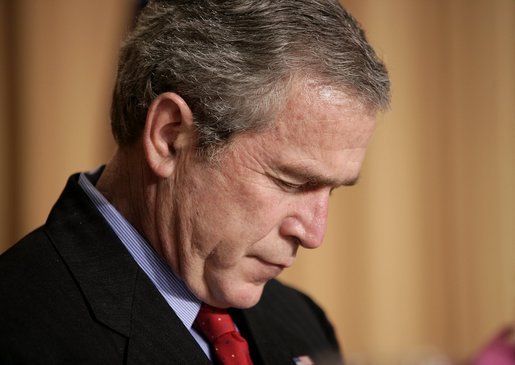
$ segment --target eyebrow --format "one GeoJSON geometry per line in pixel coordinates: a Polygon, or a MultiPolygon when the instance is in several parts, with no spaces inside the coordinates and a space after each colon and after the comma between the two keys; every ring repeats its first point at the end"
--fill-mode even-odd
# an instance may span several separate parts
{"type": "Polygon", "coordinates": [[[309,184],[320,186],[329,186],[333,187],[346,186],[352,186],[356,185],[359,179],[360,175],[347,179],[343,180],[329,178],[316,173],[316,172],[311,171],[307,168],[299,168],[291,166],[286,165],[282,165],[277,169],[282,173],[300,181],[305,181],[309,184]]]}

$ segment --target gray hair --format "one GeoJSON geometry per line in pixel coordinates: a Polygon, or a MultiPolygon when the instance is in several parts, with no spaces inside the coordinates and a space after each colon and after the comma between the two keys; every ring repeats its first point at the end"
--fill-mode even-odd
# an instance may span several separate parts
{"type": "Polygon", "coordinates": [[[339,88],[359,99],[373,111],[385,110],[389,104],[389,81],[386,69],[366,40],[365,34],[355,19],[335,0],[156,0],[150,2],[140,15],[135,28],[122,46],[116,83],[113,94],[111,121],[114,137],[120,145],[131,144],[141,135],[149,105],[161,93],[171,91],[181,96],[191,108],[198,134],[198,148],[205,151],[224,145],[234,134],[257,129],[269,123],[287,96],[293,77],[311,77],[327,85],[339,88]]]}

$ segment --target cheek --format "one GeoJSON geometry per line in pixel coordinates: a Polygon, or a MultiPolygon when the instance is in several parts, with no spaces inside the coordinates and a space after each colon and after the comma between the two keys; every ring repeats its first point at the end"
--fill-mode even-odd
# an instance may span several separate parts
{"type": "Polygon", "coordinates": [[[253,226],[257,226],[262,227],[267,224],[267,219],[271,217],[270,212],[277,205],[273,190],[268,187],[265,187],[253,178],[247,178],[243,176],[241,171],[237,170],[229,176],[225,176],[219,181],[214,181],[212,185],[206,188],[198,201],[205,213],[205,217],[220,225],[217,228],[224,230],[238,231],[238,227],[242,230],[247,230],[253,226]]]}
{"type": "Polygon", "coordinates": [[[202,257],[206,258],[210,255],[230,258],[239,254],[248,247],[279,230],[280,223],[286,215],[287,207],[283,199],[285,194],[274,185],[267,177],[248,168],[242,164],[228,163],[220,170],[199,169],[187,185],[188,197],[191,211],[186,213],[192,217],[192,241],[194,248],[202,257]]]}
{"type": "Polygon", "coordinates": [[[226,214],[232,218],[231,221],[235,230],[239,230],[240,234],[255,242],[263,239],[272,232],[276,230],[286,215],[287,210],[280,193],[277,189],[262,184],[252,183],[246,184],[244,183],[235,190],[235,199],[234,208],[226,214]]]}
{"type": "Polygon", "coordinates": [[[208,270],[222,271],[236,267],[240,264],[242,259],[246,253],[246,247],[238,242],[224,242],[219,242],[212,247],[211,246],[211,250],[205,260],[205,265],[208,270]]]}
{"type": "Polygon", "coordinates": [[[232,194],[225,195],[215,194],[206,194],[197,207],[197,218],[194,241],[199,251],[217,265],[225,265],[240,258],[256,244],[264,244],[275,241],[278,236],[280,223],[283,219],[282,206],[275,191],[250,185],[237,186],[232,194]]]}

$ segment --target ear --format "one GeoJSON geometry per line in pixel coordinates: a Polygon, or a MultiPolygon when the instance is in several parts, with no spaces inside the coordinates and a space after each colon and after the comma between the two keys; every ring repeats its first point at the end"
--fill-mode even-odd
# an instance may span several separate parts
{"type": "Polygon", "coordinates": [[[175,168],[179,155],[194,147],[195,140],[193,118],[191,110],[185,101],[177,94],[170,92],[166,92],[156,97],[149,107],[143,133],[143,146],[147,163],[156,176],[167,178],[172,174],[175,168]]]}

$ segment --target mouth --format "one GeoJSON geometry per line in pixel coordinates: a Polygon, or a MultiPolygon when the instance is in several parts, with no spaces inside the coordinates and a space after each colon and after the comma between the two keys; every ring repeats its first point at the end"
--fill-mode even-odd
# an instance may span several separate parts
{"type": "Polygon", "coordinates": [[[286,260],[282,262],[274,262],[270,261],[257,257],[256,258],[257,260],[264,265],[270,267],[274,267],[280,270],[281,271],[293,265],[293,259],[289,260],[286,260]]]}
{"type": "Polygon", "coordinates": [[[251,281],[261,284],[276,277],[281,274],[284,269],[290,267],[293,263],[293,259],[284,261],[274,260],[274,261],[262,258],[263,257],[253,256],[252,259],[254,259],[256,264],[258,265],[254,266],[251,272],[251,281]]]}

